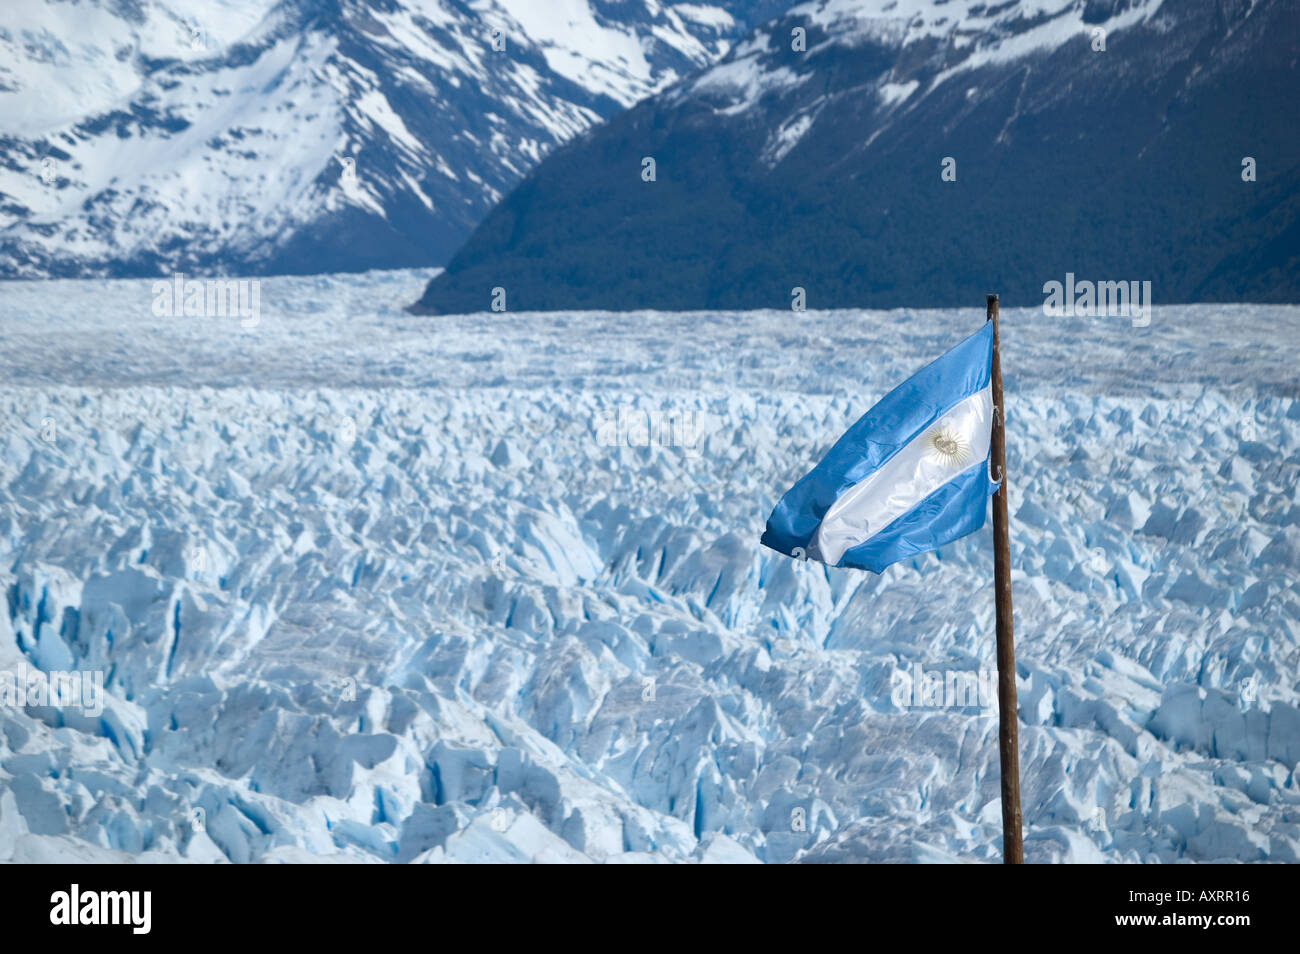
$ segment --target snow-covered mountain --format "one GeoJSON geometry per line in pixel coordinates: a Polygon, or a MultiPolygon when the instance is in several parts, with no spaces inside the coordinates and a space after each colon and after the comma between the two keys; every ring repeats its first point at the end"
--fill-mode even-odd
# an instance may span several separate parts
{"type": "MultiPolygon", "coordinates": [[[[0,288],[0,670],[38,685],[66,671],[103,675],[102,707],[0,704],[0,861],[98,860],[605,861],[998,861],[1001,847],[996,704],[938,705],[895,691],[899,675],[974,676],[994,666],[991,532],[986,530],[875,575],[786,559],[757,543],[774,502],[872,402],[984,320],[983,309],[876,312],[609,313],[513,314],[416,318],[400,311],[429,276],[423,272],[265,279],[259,321],[153,315],[150,280],[15,282],[0,288]]],[[[1157,306],[1147,327],[1005,309],[1003,330],[1023,803],[1027,861],[1300,861],[1300,406],[1294,378],[1300,307],[1157,306]]]]}
{"type": "Polygon", "coordinates": [[[487,288],[508,287],[515,308],[635,308],[782,307],[803,286],[809,307],[953,305],[977,302],[992,288],[1016,305],[1043,301],[1042,286],[1071,272],[1099,280],[1150,280],[1158,302],[1209,300],[1300,301],[1300,127],[1293,118],[1300,89],[1300,4],[1282,0],[810,0],[757,29],[719,62],[553,152],[480,226],[419,303],[422,311],[454,313],[483,308],[487,288]],[[656,159],[655,181],[642,180],[642,157],[656,159]]]}
{"type": "Polygon", "coordinates": [[[583,0],[153,0],[41,0],[7,5],[0,28],[0,276],[159,274],[181,269],[248,274],[442,264],[478,221],[550,148],[718,57],[772,4],[583,0]]]}

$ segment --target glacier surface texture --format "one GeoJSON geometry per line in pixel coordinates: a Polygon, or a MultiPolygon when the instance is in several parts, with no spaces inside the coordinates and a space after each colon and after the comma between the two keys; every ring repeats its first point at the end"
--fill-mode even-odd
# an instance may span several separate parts
{"type": "MultiPolygon", "coordinates": [[[[899,692],[900,679],[950,680],[994,667],[989,529],[877,576],[789,560],[757,545],[770,507],[852,421],[896,383],[978,326],[984,310],[791,312],[482,314],[423,319],[401,311],[431,276],[429,270],[264,280],[259,320],[154,316],[149,280],[4,283],[0,311],[0,671],[103,674],[104,706],[0,706],[0,860],[463,862],[999,862],[1001,849],[996,706],[899,692]]],[[[1294,365],[1300,307],[1216,305],[1156,308],[1147,329],[1121,318],[1059,319],[1008,308],[1003,321],[1026,861],[1036,862],[1300,861],[1300,411],[1294,365]]]]}

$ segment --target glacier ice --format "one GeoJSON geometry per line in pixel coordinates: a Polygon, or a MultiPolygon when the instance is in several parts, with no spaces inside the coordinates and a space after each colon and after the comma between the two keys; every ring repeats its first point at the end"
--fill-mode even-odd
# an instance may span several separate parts
{"type": "MultiPolygon", "coordinates": [[[[890,676],[900,670],[978,671],[995,664],[988,531],[876,576],[787,560],[756,544],[770,506],[864,408],[982,319],[982,311],[505,314],[418,318],[403,313],[428,271],[264,280],[262,323],[152,316],[148,280],[6,283],[0,305],[0,589],[0,669],[102,671],[103,712],[46,706],[0,707],[0,861],[690,862],[999,861],[1001,841],[995,711],[896,706],[890,676]],[[697,447],[600,438],[599,425],[621,409],[698,414],[697,447]]],[[[1293,380],[1300,308],[1276,306],[1157,307],[1150,328],[1009,309],[1003,317],[1026,858],[1029,862],[1300,861],[1300,407],[1293,380]]]]}

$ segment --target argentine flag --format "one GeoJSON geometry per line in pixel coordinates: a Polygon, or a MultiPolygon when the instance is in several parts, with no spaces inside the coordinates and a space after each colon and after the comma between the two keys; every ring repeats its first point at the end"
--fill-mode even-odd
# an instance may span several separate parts
{"type": "Polygon", "coordinates": [[[786,555],[879,573],[893,563],[934,549],[984,526],[987,499],[997,488],[988,471],[993,410],[991,383],[993,326],[991,322],[890,392],[851,427],[816,466],[783,496],[769,518],[761,543],[786,555]]]}

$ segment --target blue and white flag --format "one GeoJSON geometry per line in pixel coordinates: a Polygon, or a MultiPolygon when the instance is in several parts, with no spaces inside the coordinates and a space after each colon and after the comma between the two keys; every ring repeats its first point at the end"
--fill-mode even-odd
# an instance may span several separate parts
{"type": "Polygon", "coordinates": [[[988,472],[993,410],[991,386],[993,323],[989,323],[889,393],[850,428],[815,467],[782,497],[769,519],[761,543],[790,556],[880,573],[895,562],[935,549],[984,526],[987,498],[998,489],[988,472]]]}

